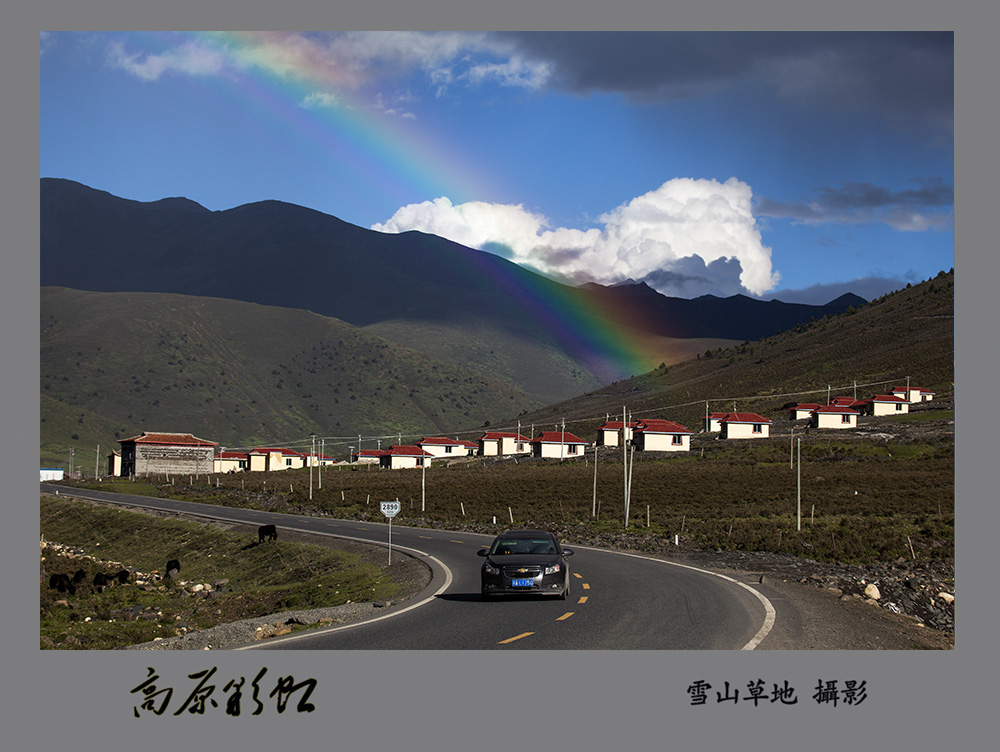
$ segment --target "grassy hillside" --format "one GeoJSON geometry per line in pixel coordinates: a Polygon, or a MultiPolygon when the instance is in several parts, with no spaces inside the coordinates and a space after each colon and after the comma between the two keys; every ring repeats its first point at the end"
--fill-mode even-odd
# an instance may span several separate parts
{"type": "Polygon", "coordinates": [[[584,438],[592,438],[591,428],[607,414],[621,417],[623,405],[633,417],[659,417],[676,420],[698,431],[708,403],[709,410],[754,412],[782,421],[786,416],[782,408],[789,402],[825,402],[829,391],[832,396],[849,395],[864,399],[910,380],[911,384],[937,392],[939,397],[954,396],[954,274],[953,270],[843,313],[808,323],[763,340],[707,349],[691,360],[674,365],[666,364],[648,374],[619,382],[568,401],[509,418],[501,423],[511,426],[518,418],[523,426],[530,423],[547,428],[566,418],[568,428],[584,438]]]}
{"type": "Polygon", "coordinates": [[[43,541],[51,543],[42,549],[40,639],[41,649],[112,649],[211,627],[218,623],[269,615],[283,610],[320,608],[392,598],[403,589],[393,580],[407,562],[386,565],[364,560],[356,553],[284,540],[274,544],[257,545],[251,533],[110,508],[42,495],[40,503],[40,528],[43,541]],[[81,568],[87,575],[71,597],[48,587],[48,575],[59,573],[73,574],[81,568]],[[98,571],[112,576],[124,566],[132,571],[128,583],[101,590],[91,585],[98,571]],[[189,593],[182,583],[226,582],[205,598],[189,593]],[[153,572],[162,576],[168,559],[182,561],[182,580],[151,578],[153,572]],[[91,558],[70,557],[62,547],[85,550],[91,558]],[[137,578],[153,584],[136,584],[137,578]]]}
{"type": "Polygon", "coordinates": [[[445,433],[539,405],[506,384],[420,354],[336,320],[299,310],[274,308],[235,301],[164,294],[82,292],[63,288],[43,288],[41,296],[41,408],[43,457],[59,457],[78,444],[117,448],[116,440],[143,430],[188,432],[230,447],[306,440],[310,433],[327,437],[445,433]]]}

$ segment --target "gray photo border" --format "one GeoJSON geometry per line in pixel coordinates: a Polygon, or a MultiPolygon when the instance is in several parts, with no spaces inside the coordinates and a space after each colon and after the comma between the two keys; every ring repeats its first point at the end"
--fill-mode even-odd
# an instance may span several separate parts
{"type": "Polygon", "coordinates": [[[983,2],[930,3],[899,0],[844,0],[834,6],[806,8],[793,0],[707,0],[687,9],[649,0],[582,5],[572,0],[517,0],[477,7],[455,0],[375,0],[348,9],[316,0],[270,3],[217,0],[142,7],[124,0],[44,1],[4,13],[0,47],[4,108],[2,315],[5,429],[2,434],[8,520],[1,527],[6,596],[15,608],[4,608],[3,721],[10,749],[170,749],[194,743],[203,748],[261,748],[306,744],[316,749],[385,750],[404,745],[440,750],[507,749],[516,737],[518,747],[596,749],[716,749],[766,743],[772,749],[931,749],[992,736],[979,726],[996,713],[987,682],[995,659],[987,641],[997,614],[990,544],[998,513],[988,480],[995,458],[987,423],[996,407],[974,401],[986,396],[992,352],[996,242],[986,234],[997,201],[989,185],[999,152],[990,139],[996,123],[996,13],[983,2]],[[340,653],[39,651],[37,638],[32,573],[37,517],[32,481],[38,440],[38,172],[38,70],[34,66],[39,30],[115,28],[291,28],[520,29],[940,29],[956,31],[956,377],[963,399],[957,406],[957,574],[961,607],[954,651],[719,652],[354,652],[340,653]],[[220,709],[202,716],[133,718],[131,689],[145,679],[148,666],[174,679],[215,666],[229,679],[259,671],[317,678],[316,712],[231,718],[220,709]],[[797,707],[691,707],[685,689],[694,680],[741,683],[757,678],[779,683],[787,678],[805,696],[797,707]],[[513,687],[499,668],[527,666],[550,679],[536,687],[537,712],[509,724],[495,700],[513,687]],[[869,698],[858,707],[817,707],[805,692],[823,678],[866,680],[869,698]]]}

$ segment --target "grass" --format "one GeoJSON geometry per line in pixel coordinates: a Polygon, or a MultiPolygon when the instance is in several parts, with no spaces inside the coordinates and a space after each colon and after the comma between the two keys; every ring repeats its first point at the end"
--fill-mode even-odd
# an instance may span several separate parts
{"type": "Polygon", "coordinates": [[[85,571],[87,577],[72,596],[48,588],[48,576],[40,585],[40,642],[42,649],[113,649],[231,621],[256,617],[290,609],[302,610],[391,598],[399,588],[379,565],[362,562],[359,555],[319,546],[282,541],[260,546],[252,535],[189,522],[161,518],[78,501],[42,496],[40,503],[40,529],[44,540],[79,548],[100,561],[72,558],[49,547],[41,552],[46,573],[85,571]],[[89,584],[98,571],[112,574],[125,566],[146,574],[163,573],[168,559],[181,561],[181,578],[154,581],[149,585],[116,585],[100,592],[89,584]],[[211,583],[228,579],[225,591],[205,596],[191,595],[180,583],[211,583]]]}

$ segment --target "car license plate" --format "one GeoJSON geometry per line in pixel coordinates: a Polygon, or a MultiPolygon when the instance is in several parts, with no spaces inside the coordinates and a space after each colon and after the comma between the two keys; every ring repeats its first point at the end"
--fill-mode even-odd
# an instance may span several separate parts
{"type": "Polygon", "coordinates": [[[513,587],[533,587],[533,578],[523,578],[521,579],[513,579],[511,583],[513,587]]]}

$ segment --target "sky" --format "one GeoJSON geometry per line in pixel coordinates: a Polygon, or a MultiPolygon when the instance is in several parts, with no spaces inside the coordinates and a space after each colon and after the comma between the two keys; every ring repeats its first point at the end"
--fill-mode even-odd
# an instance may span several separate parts
{"type": "Polygon", "coordinates": [[[954,41],[952,32],[212,32],[42,32],[40,39],[40,176],[70,179],[139,202],[183,195],[214,211],[270,199],[299,204],[384,233],[422,230],[495,254],[569,284],[641,281],[669,296],[737,295],[821,305],[849,291],[869,300],[954,267],[954,41]]]}

